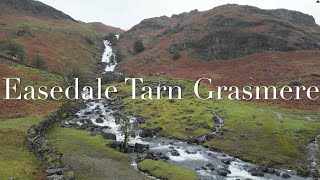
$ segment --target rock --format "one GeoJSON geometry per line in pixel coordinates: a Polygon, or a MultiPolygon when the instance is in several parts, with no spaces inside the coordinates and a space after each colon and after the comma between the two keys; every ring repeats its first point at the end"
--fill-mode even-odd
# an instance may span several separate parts
{"type": "Polygon", "coordinates": [[[15,178],[14,177],[10,177],[9,180],[15,180],[15,178]]]}
{"type": "Polygon", "coordinates": [[[111,140],[116,141],[116,135],[111,133],[102,132],[101,134],[103,138],[111,140]]]}
{"type": "Polygon", "coordinates": [[[204,136],[202,137],[200,137],[196,139],[197,144],[200,145],[205,143],[206,141],[206,137],[204,136]]]}
{"type": "Polygon", "coordinates": [[[152,129],[145,129],[139,134],[141,136],[139,137],[145,138],[149,138],[147,137],[152,138],[154,137],[154,133],[152,129]]]}
{"type": "Polygon", "coordinates": [[[63,171],[63,169],[59,168],[57,169],[48,169],[45,171],[47,176],[56,175],[62,175],[63,171]]]}
{"type": "Polygon", "coordinates": [[[122,147],[122,143],[120,142],[114,141],[108,146],[111,148],[116,149],[120,149],[122,147]]]}
{"type": "Polygon", "coordinates": [[[167,156],[163,155],[161,156],[156,156],[160,159],[165,160],[169,160],[171,159],[167,156]]]}
{"type": "Polygon", "coordinates": [[[154,159],[154,155],[152,153],[148,153],[144,158],[145,159],[154,159]]]}
{"type": "Polygon", "coordinates": [[[188,144],[196,144],[197,142],[196,138],[194,137],[189,137],[189,139],[187,141],[188,144]]]}
{"type": "Polygon", "coordinates": [[[88,111],[83,114],[85,115],[91,115],[93,113],[88,111]]]}
{"type": "Polygon", "coordinates": [[[286,172],[284,173],[283,173],[281,177],[287,179],[292,177],[286,172]]]}
{"type": "Polygon", "coordinates": [[[177,150],[173,150],[170,152],[172,156],[180,156],[180,154],[177,150]]]}
{"type": "Polygon", "coordinates": [[[104,123],[104,120],[101,118],[97,118],[96,121],[96,123],[100,123],[98,124],[104,123]]]}
{"type": "Polygon", "coordinates": [[[223,162],[225,164],[230,165],[231,163],[231,159],[222,159],[221,162],[223,162]]]}
{"type": "Polygon", "coordinates": [[[267,173],[271,174],[275,174],[275,169],[271,168],[268,168],[267,171],[267,173]]]}
{"type": "Polygon", "coordinates": [[[137,117],[137,119],[136,119],[139,124],[144,124],[145,123],[147,118],[143,117],[137,117]]]}
{"type": "Polygon", "coordinates": [[[301,80],[292,80],[291,82],[290,80],[289,86],[300,86],[303,84],[299,81],[301,80]]]}
{"type": "Polygon", "coordinates": [[[260,171],[254,171],[256,172],[252,172],[251,175],[253,176],[260,177],[264,177],[264,173],[260,171]]]}
{"type": "Polygon", "coordinates": [[[137,149],[147,149],[145,150],[149,149],[149,145],[148,144],[144,144],[136,143],[134,147],[137,149]]]}
{"type": "Polygon", "coordinates": [[[316,77],[320,77],[320,72],[319,74],[313,73],[315,74],[311,74],[311,76],[316,77]]]}
{"type": "Polygon", "coordinates": [[[198,152],[190,150],[185,150],[186,153],[191,154],[196,154],[198,152]]]}
{"type": "Polygon", "coordinates": [[[186,131],[191,132],[195,130],[192,128],[186,128],[186,131]]]}
{"type": "Polygon", "coordinates": [[[215,169],[213,164],[210,163],[206,165],[206,168],[212,171],[215,169]]]}
{"type": "Polygon", "coordinates": [[[47,176],[47,180],[64,180],[64,176],[60,175],[54,175],[50,176],[47,176]]]}
{"type": "Polygon", "coordinates": [[[228,174],[232,174],[231,173],[228,169],[224,168],[220,168],[217,172],[220,176],[224,176],[225,178],[228,174]]]}

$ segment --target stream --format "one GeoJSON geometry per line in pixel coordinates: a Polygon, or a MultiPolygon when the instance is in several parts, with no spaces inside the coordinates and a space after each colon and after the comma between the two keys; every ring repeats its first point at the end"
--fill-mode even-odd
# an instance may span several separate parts
{"type": "MultiPolygon", "coordinates": [[[[145,147],[147,150],[143,152],[135,151],[130,153],[133,161],[132,164],[137,170],[137,161],[138,157],[152,156],[158,159],[163,159],[173,164],[185,167],[197,172],[199,179],[204,180],[214,179],[221,180],[235,180],[250,179],[255,180],[270,179],[277,180],[290,178],[295,180],[306,179],[313,179],[311,178],[298,177],[294,171],[286,170],[282,170],[270,168],[262,170],[257,165],[246,162],[223,153],[215,152],[198,145],[192,145],[182,141],[161,137],[140,137],[142,129],[137,129],[130,139],[129,144],[130,147],[145,147]]],[[[96,101],[88,101],[85,108],[76,113],[75,118],[65,123],[69,125],[81,127],[99,127],[102,133],[110,135],[117,141],[120,142],[124,139],[115,120],[116,115],[119,111],[114,104],[114,102],[104,100],[96,101]]],[[[110,42],[104,40],[105,51],[102,57],[102,62],[106,63],[105,72],[113,72],[117,64],[115,55],[112,52],[112,48],[110,42]]],[[[216,116],[216,133],[223,125],[223,119],[212,109],[212,116],[216,116]]],[[[317,150],[317,143],[314,143],[310,151],[317,150]]],[[[137,119],[134,117],[130,117],[131,123],[137,123],[137,119]]],[[[316,157],[312,156],[314,163],[316,157]]],[[[280,117],[280,113],[276,115],[280,117]]]]}

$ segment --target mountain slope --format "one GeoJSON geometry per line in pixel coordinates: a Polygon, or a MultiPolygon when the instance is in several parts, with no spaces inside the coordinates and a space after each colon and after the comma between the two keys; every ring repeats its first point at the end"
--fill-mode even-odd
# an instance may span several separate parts
{"type": "Polygon", "coordinates": [[[147,50],[136,57],[142,61],[147,61],[166,60],[171,59],[172,54],[177,53],[182,54],[184,59],[213,60],[230,59],[244,56],[263,51],[320,50],[320,28],[315,22],[314,17],[295,11],[291,11],[283,9],[271,10],[263,10],[255,7],[235,5],[224,5],[205,12],[199,12],[195,10],[188,13],[183,13],[178,15],[174,15],[170,18],[166,16],[144,20],[123,35],[117,47],[122,50],[122,53],[130,56],[132,51],[131,45],[135,38],[141,38],[144,42],[147,50]]]}
{"type": "Polygon", "coordinates": [[[74,66],[81,69],[86,72],[91,72],[95,70],[100,59],[103,49],[102,41],[103,37],[110,33],[122,33],[123,30],[97,23],[85,23],[75,20],[69,16],[55,9],[40,2],[31,0],[0,0],[0,53],[25,62],[30,65],[35,65],[53,72],[66,75],[69,68],[65,68],[74,66]]]}

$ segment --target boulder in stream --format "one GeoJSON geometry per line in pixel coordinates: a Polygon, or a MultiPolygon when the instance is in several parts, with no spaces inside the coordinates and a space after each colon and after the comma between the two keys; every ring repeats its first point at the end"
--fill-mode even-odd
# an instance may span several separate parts
{"type": "Polygon", "coordinates": [[[177,150],[173,150],[170,152],[172,156],[180,156],[180,154],[177,150]]]}
{"type": "Polygon", "coordinates": [[[217,173],[221,176],[225,176],[225,177],[229,174],[231,174],[231,171],[226,168],[222,168],[218,169],[217,173]]]}
{"type": "Polygon", "coordinates": [[[98,124],[104,123],[104,120],[101,118],[97,118],[96,121],[96,123],[100,123],[98,124]]]}
{"type": "Polygon", "coordinates": [[[111,133],[102,132],[101,134],[103,138],[111,140],[116,141],[116,135],[111,133]]]}

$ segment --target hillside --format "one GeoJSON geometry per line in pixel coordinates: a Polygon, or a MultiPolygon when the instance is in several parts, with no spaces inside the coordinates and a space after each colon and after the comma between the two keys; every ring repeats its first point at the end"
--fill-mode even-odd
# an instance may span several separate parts
{"type": "Polygon", "coordinates": [[[235,5],[230,4],[214,8],[212,10],[201,12],[195,10],[188,13],[184,13],[170,17],[165,16],[143,20],[142,22],[123,34],[120,41],[116,46],[125,55],[130,56],[130,60],[145,64],[161,61],[171,60],[174,53],[181,54],[181,59],[192,59],[212,61],[213,60],[225,60],[244,56],[256,53],[262,51],[283,51],[306,50],[320,50],[320,28],[315,22],[314,17],[295,11],[291,11],[283,9],[271,10],[263,10],[255,7],[235,5]],[[146,51],[138,55],[131,57],[134,53],[132,49],[132,44],[135,39],[142,39],[146,47],[146,51]]]}
{"type": "MultiPolygon", "coordinates": [[[[317,85],[319,70],[320,29],[312,16],[299,12],[282,9],[272,10],[265,10],[254,7],[229,4],[202,12],[195,10],[188,13],[184,13],[170,17],[163,16],[144,20],[121,36],[115,47],[121,58],[119,70],[132,74],[159,76],[165,76],[195,80],[204,77],[213,78],[213,85],[235,85],[241,87],[248,85],[287,85],[293,80],[300,80],[303,85],[317,85]],[[133,50],[133,45],[136,39],[141,39],[145,47],[144,51],[137,53],[133,50]]],[[[318,109],[319,102],[303,102],[292,101],[281,103],[286,106],[313,109],[318,109]]]]}
{"type": "Polygon", "coordinates": [[[40,2],[31,0],[0,0],[0,53],[25,62],[30,65],[38,66],[38,68],[45,69],[60,74],[67,74],[69,68],[65,68],[74,66],[81,69],[86,72],[92,72],[97,68],[97,64],[100,60],[103,49],[102,41],[103,37],[110,33],[123,33],[121,29],[108,26],[101,23],[85,23],[75,20],[62,12],[55,9],[40,2]]]}

